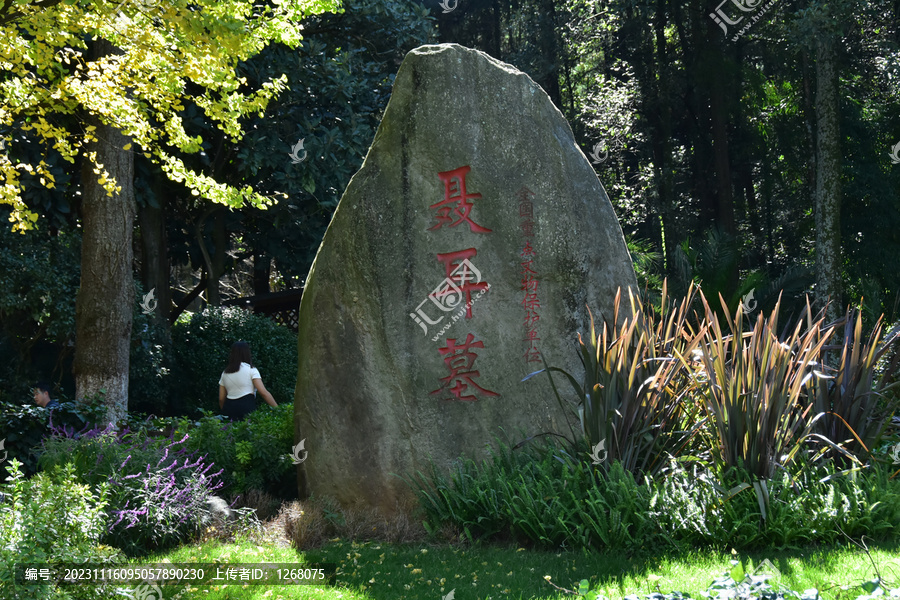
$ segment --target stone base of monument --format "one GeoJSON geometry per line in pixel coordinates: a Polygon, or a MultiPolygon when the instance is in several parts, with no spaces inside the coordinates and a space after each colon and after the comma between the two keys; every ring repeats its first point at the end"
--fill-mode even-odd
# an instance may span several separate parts
{"type": "Polygon", "coordinates": [[[638,286],[620,227],[605,191],[559,110],[527,75],[478,51],[447,44],[419,47],[408,54],[398,72],[389,105],[363,165],[345,191],[321,245],[306,284],[299,315],[299,365],[295,401],[296,442],[304,439],[308,457],[298,468],[300,495],[330,496],[343,505],[375,506],[388,514],[414,494],[399,476],[428,470],[430,460],[447,470],[458,457],[484,458],[503,428],[513,442],[541,432],[569,432],[573,417],[559,406],[544,375],[522,382],[546,361],[577,375],[582,369],[576,353],[576,334],[589,328],[588,306],[597,318],[611,315],[617,289],[638,286]]]}

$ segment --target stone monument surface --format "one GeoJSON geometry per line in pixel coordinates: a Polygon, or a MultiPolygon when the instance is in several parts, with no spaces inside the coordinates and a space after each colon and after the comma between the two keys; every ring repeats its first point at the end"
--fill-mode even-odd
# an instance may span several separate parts
{"type": "MultiPolygon", "coordinates": [[[[375,506],[389,513],[413,493],[398,476],[427,470],[430,457],[443,469],[461,455],[481,459],[502,428],[511,439],[549,431],[569,434],[568,418],[554,397],[544,374],[523,382],[525,376],[543,367],[539,356],[579,377],[583,371],[576,353],[576,333],[589,328],[588,305],[596,317],[612,315],[612,303],[618,287],[638,287],[623,235],[607,195],[564,118],[544,91],[524,73],[483,53],[452,44],[422,46],[408,53],[398,72],[390,101],[364,163],[348,185],[325,235],[306,283],[299,314],[299,365],[295,401],[295,443],[304,440],[308,456],[298,468],[300,495],[331,496],[343,505],[375,506]]],[[[571,398],[570,386],[559,377],[556,385],[571,398]]]]}

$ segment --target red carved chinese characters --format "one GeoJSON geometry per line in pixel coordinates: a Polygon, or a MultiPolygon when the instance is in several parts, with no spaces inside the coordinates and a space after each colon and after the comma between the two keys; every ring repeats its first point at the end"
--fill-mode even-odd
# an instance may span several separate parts
{"type": "MultiPolygon", "coordinates": [[[[445,279],[427,297],[442,312],[458,311],[443,326],[431,340],[438,341],[465,313],[466,321],[473,318],[472,304],[487,293],[490,287],[472,261],[477,254],[475,247],[456,251],[436,254],[438,261],[444,265],[445,279]]],[[[475,349],[484,349],[484,342],[476,339],[472,333],[467,333],[465,342],[457,344],[457,338],[444,338],[444,347],[437,348],[450,374],[440,378],[441,387],[429,393],[444,396],[443,400],[473,402],[479,397],[499,397],[498,393],[483,388],[473,381],[481,375],[474,367],[477,356],[475,349]]],[[[475,233],[492,233],[491,229],[481,226],[472,219],[473,200],[482,198],[481,194],[467,191],[466,177],[472,168],[467,165],[449,171],[439,172],[438,176],[444,185],[444,199],[429,206],[434,212],[435,222],[428,230],[437,231],[445,227],[449,230],[462,224],[468,225],[469,231],[475,233]]],[[[428,326],[444,321],[444,317],[433,320],[422,311],[423,301],[411,316],[428,335],[428,326]]]]}
{"type": "Polygon", "coordinates": [[[519,200],[519,216],[523,218],[520,226],[526,239],[524,248],[520,254],[521,262],[521,289],[524,293],[522,304],[525,310],[524,321],[524,336],[523,340],[527,345],[524,357],[526,362],[541,362],[539,351],[536,346],[536,342],[540,340],[537,330],[537,323],[540,319],[538,312],[540,308],[540,301],[538,295],[538,275],[534,267],[535,251],[528,238],[533,237],[535,223],[533,219],[533,205],[531,198],[535,194],[524,186],[516,195],[519,200]]]}
{"type": "Polygon", "coordinates": [[[449,227],[454,227],[464,222],[468,224],[470,231],[477,233],[489,233],[493,231],[475,223],[470,217],[473,204],[468,200],[482,197],[480,193],[468,193],[466,189],[466,176],[471,169],[469,165],[452,170],[438,173],[445,186],[444,200],[431,205],[430,208],[437,209],[436,224],[428,229],[432,231],[439,229],[445,225],[449,227]]]}
{"type": "Polygon", "coordinates": [[[474,336],[469,332],[464,343],[457,345],[456,338],[447,338],[445,347],[438,349],[446,365],[450,371],[450,375],[439,380],[443,383],[440,388],[431,392],[432,395],[442,394],[448,392],[455,398],[445,398],[445,400],[476,401],[476,396],[467,392],[473,392],[483,396],[492,397],[499,397],[497,393],[480,387],[471,380],[480,376],[479,371],[473,369],[474,362],[477,357],[472,348],[484,348],[483,341],[474,341],[474,336]]]}
{"type": "Polygon", "coordinates": [[[437,257],[440,262],[444,263],[446,275],[447,289],[441,288],[432,293],[440,302],[442,295],[452,295],[457,291],[450,286],[454,286],[465,295],[466,305],[466,319],[472,319],[472,292],[485,290],[490,286],[485,282],[481,281],[481,274],[469,260],[477,254],[477,250],[473,247],[465,250],[442,254],[438,252],[437,257]]]}
{"type": "Polygon", "coordinates": [[[523,218],[520,227],[523,231],[524,237],[533,237],[533,230],[535,224],[533,220],[533,204],[530,197],[536,195],[526,187],[522,187],[516,196],[519,200],[519,216],[523,218]]]}

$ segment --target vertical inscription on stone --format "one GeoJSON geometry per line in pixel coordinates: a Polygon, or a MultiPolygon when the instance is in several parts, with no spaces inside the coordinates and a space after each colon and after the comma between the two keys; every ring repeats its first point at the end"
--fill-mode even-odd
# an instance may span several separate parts
{"type": "MultiPolygon", "coordinates": [[[[477,356],[473,348],[485,349],[483,340],[475,340],[472,333],[467,332],[465,342],[457,345],[457,338],[445,338],[444,346],[437,349],[449,372],[447,376],[440,378],[441,387],[429,393],[443,396],[443,400],[473,402],[477,400],[475,394],[486,397],[498,397],[497,393],[483,388],[472,380],[481,374],[472,367],[477,356]]],[[[463,300],[466,320],[472,319],[474,301],[484,295],[491,286],[488,282],[482,280],[481,273],[472,263],[477,254],[476,247],[445,253],[437,253],[437,259],[444,265],[446,287],[433,291],[431,296],[440,302],[443,295],[458,300],[451,308],[463,300]],[[477,293],[473,300],[473,292],[477,293]]],[[[466,177],[472,169],[469,164],[449,171],[439,172],[438,176],[444,185],[444,199],[428,207],[436,212],[434,225],[427,229],[432,232],[445,226],[449,229],[465,223],[473,233],[489,233],[493,231],[476,223],[472,217],[473,199],[481,199],[481,193],[468,193],[466,177]]],[[[431,341],[437,341],[460,316],[456,314],[431,341]]]]}
{"type": "Polygon", "coordinates": [[[520,226],[525,240],[525,244],[520,254],[521,262],[521,290],[524,294],[522,302],[524,309],[524,333],[525,351],[524,356],[525,362],[541,362],[537,343],[540,339],[537,330],[537,323],[540,319],[538,312],[540,308],[540,300],[538,296],[538,287],[539,281],[538,274],[535,268],[535,251],[531,244],[535,229],[533,197],[535,193],[523,186],[516,194],[519,204],[519,215],[522,220],[520,226]]]}

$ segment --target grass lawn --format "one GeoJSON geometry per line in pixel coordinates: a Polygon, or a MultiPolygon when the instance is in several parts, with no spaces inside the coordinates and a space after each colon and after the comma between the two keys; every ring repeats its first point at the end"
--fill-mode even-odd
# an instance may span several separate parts
{"type": "MultiPolygon", "coordinates": [[[[544,580],[547,575],[560,587],[571,589],[582,579],[589,579],[593,587],[599,583],[605,596],[613,600],[629,595],[679,590],[699,599],[714,578],[730,568],[731,559],[752,560],[755,565],[768,558],[782,575],[771,582],[776,587],[785,586],[797,591],[817,587],[826,599],[855,598],[863,593],[857,586],[877,576],[869,557],[856,546],[761,552],[734,556],[729,552],[704,551],[674,556],[628,556],[620,552],[602,554],[579,551],[542,551],[500,546],[466,547],[421,545],[407,546],[373,542],[358,543],[334,540],[322,549],[298,553],[287,545],[246,541],[228,544],[215,541],[189,546],[134,561],[145,563],[162,561],[211,563],[296,562],[330,562],[338,564],[337,584],[333,587],[295,586],[216,586],[189,589],[179,598],[202,598],[212,600],[300,599],[397,600],[440,600],[453,590],[455,600],[517,599],[554,600],[574,597],[556,590],[544,580]]],[[[871,555],[883,579],[894,588],[900,583],[900,541],[871,547],[871,555]]],[[[165,600],[179,593],[177,587],[166,587],[165,600]]]]}

